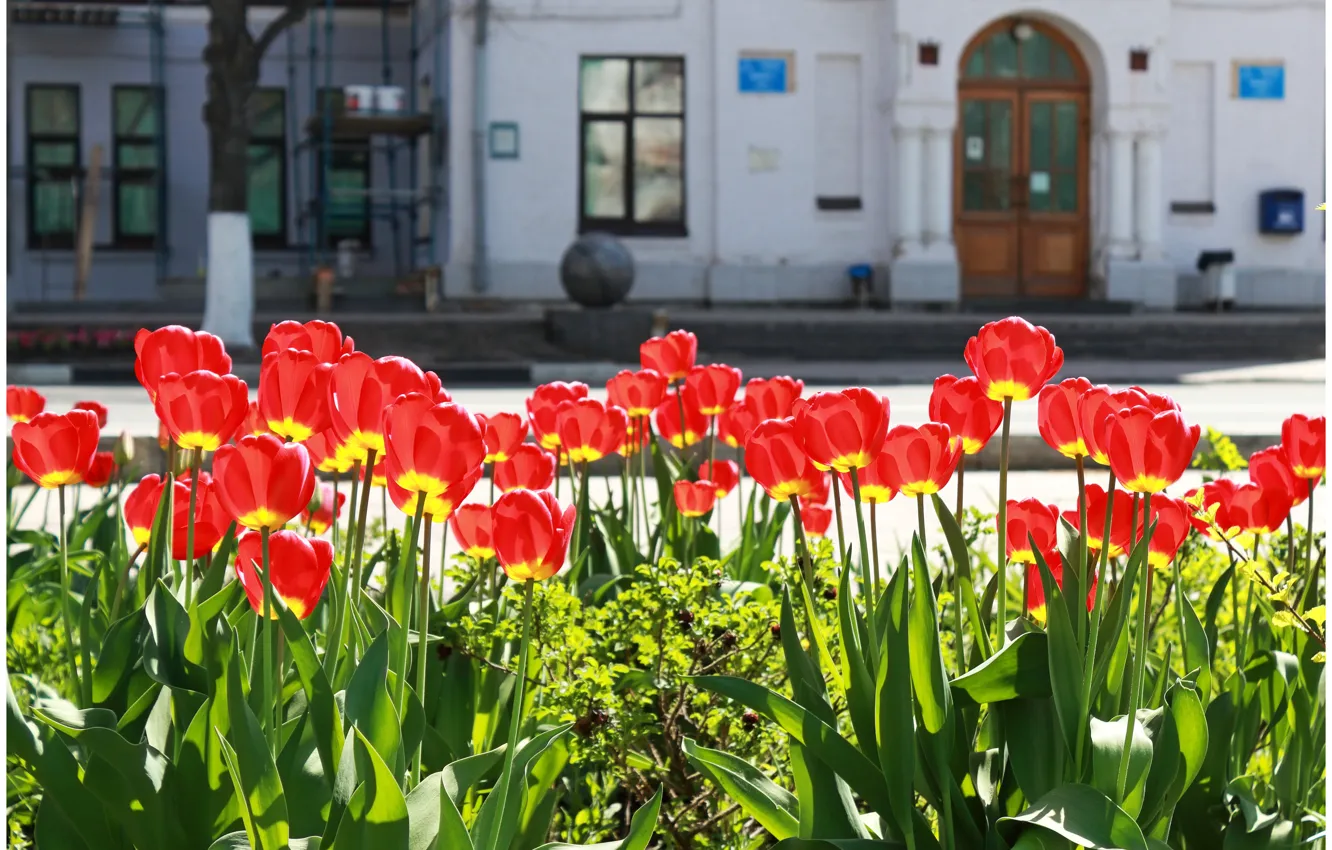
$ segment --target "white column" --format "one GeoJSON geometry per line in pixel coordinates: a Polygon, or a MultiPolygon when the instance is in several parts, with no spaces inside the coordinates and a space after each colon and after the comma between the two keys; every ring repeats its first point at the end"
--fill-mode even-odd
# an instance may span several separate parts
{"type": "Polygon", "coordinates": [[[922,190],[923,130],[919,128],[899,127],[895,131],[898,154],[897,183],[898,213],[898,254],[918,254],[922,244],[922,190]]]}
{"type": "Polygon", "coordinates": [[[1140,260],[1160,260],[1163,254],[1162,220],[1163,184],[1161,140],[1158,133],[1151,132],[1138,136],[1136,152],[1135,188],[1137,235],[1140,260]]]}
{"type": "Polygon", "coordinates": [[[938,247],[950,250],[952,242],[951,236],[953,213],[953,133],[952,129],[933,129],[928,131],[925,140],[928,165],[925,199],[925,237],[931,248],[938,247]]]}
{"type": "Polygon", "coordinates": [[[1133,223],[1134,216],[1133,203],[1134,177],[1133,136],[1128,132],[1111,129],[1108,133],[1110,168],[1110,203],[1109,252],[1112,257],[1128,258],[1134,256],[1133,223]]]}

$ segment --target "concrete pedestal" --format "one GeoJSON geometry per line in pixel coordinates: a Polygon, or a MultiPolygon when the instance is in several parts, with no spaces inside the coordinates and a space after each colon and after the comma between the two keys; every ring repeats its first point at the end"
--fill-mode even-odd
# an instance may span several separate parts
{"type": "Polygon", "coordinates": [[[881,282],[876,279],[875,292],[876,300],[889,302],[894,308],[933,305],[955,306],[960,301],[960,270],[955,259],[924,256],[908,256],[895,259],[889,265],[889,279],[886,294],[881,282]]]}
{"type": "Polygon", "coordinates": [[[1108,261],[1106,280],[1106,297],[1108,301],[1129,302],[1144,310],[1167,311],[1176,309],[1178,298],[1177,293],[1178,287],[1176,270],[1170,262],[1147,260],[1125,260],[1112,258],[1108,261]]]}

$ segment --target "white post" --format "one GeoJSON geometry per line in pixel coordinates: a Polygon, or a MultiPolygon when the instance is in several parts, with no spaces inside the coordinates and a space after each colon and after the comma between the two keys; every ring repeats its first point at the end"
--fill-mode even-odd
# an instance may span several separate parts
{"type": "Polygon", "coordinates": [[[1163,254],[1162,221],[1162,199],[1163,183],[1161,141],[1158,133],[1150,132],[1137,137],[1135,185],[1137,236],[1140,259],[1150,261],[1162,259],[1163,254]]]}
{"type": "Polygon", "coordinates": [[[1134,215],[1133,202],[1134,181],[1133,138],[1129,132],[1111,129],[1108,133],[1110,161],[1110,209],[1109,252],[1112,257],[1130,258],[1134,255],[1133,224],[1134,215]]]}
{"type": "Polygon", "coordinates": [[[920,128],[898,127],[895,132],[898,152],[897,190],[898,196],[898,254],[918,254],[922,243],[922,188],[923,132],[920,128]]]}
{"type": "Polygon", "coordinates": [[[931,248],[938,247],[946,250],[951,248],[952,243],[953,189],[952,185],[953,169],[953,133],[951,129],[931,129],[926,136],[926,152],[928,164],[925,204],[926,212],[925,237],[931,248]]]}
{"type": "Polygon", "coordinates": [[[207,220],[207,264],[205,284],[205,305],[202,329],[219,337],[229,350],[253,349],[255,345],[252,329],[255,303],[252,248],[249,215],[243,212],[209,212],[207,220]]]}

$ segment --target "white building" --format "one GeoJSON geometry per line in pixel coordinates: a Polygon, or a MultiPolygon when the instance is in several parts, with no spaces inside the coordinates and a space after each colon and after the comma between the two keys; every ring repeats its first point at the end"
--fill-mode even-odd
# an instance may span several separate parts
{"type": "Polygon", "coordinates": [[[1109,299],[1158,309],[1195,304],[1207,297],[1196,267],[1200,251],[1233,250],[1239,305],[1288,306],[1324,303],[1324,224],[1314,206],[1325,199],[1325,11],[1319,0],[819,0],[470,0],[454,4],[449,36],[448,251],[444,277],[447,298],[561,299],[558,268],[562,252],[581,231],[604,230],[622,234],[638,266],[632,301],[827,302],[849,299],[848,267],[869,264],[878,296],[896,305],[1026,297],[1109,299]],[[1292,189],[1304,194],[1270,216],[1282,233],[1261,232],[1260,192],[1292,189]],[[484,49],[477,50],[477,15],[486,19],[484,49]]]}

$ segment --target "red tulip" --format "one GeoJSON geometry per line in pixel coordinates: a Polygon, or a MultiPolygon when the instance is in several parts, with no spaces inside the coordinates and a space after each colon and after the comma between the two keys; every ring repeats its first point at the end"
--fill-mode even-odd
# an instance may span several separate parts
{"type": "Polygon", "coordinates": [[[318,362],[337,363],[341,356],[354,352],[354,343],[351,337],[343,338],[341,330],[336,324],[317,320],[301,323],[289,320],[272,325],[262,345],[261,356],[266,359],[269,355],[289,350],[305,351],[314,354],[318,362]]]}
{"type": "Polygon", "coordinates": [[[172,512],[172,559],[181,560],[202,558],[217,548],[229,527],[232,519],[220,502],[216,485],[209,474],[201,470],[195,496],[194,525],[194,547],[192,553],[188,553],[190,516],[190,478],[188,474],[183,475],[174,482],[172,512]]]}
{"type": "MultiPolygon", "coordinates": [[[[292,531],[279,531],[269,536],[269,577],[274,596],[280,599],[297,618],[305,619],[315,610],[329,578],[333,557],[331,542],[318,538],[308,539],[292,531]]],[[[252,531],[241,536],[237,542],[236,569],[238,579],[252,607],[262,616],[265,608],[263,586],[259,573],[263,567],[261,534],[252,531]]],[[[278,611],[272,610],[271,615],[276,619],[278,611]]]]}
{"type": "Polygon", "coordinates": [[[158,382],[154,406],[170,437],[180,448],[187,450],[199,449],[212,452],[231,440],[247,415],[249,403],[247,385],[234,375],[221,375],[201,370],[182,375],[168,374],[158,382]]]}
{"type": "Polygon", "coordinates": [[[1077,411],[1079,436],[1084,440],[1090,459],[1103,466],[1109,466],[1107,429],[1111,418],[1120,411],[1136,406],[1150,406],[1146,394],[1135,388],[1112,392],[1107,386],[1097,385],[1089,388],[1079,398],[1077,411]]]}
{"type": "Polygon", "coordinates": [[[1195,528],[1213,540],[1232,538],[1243,532],[1238,524],[1231,524],[1230,506],[1238,484],[1233,479],[1221,478],[1206,483],[1200,487],[1194,488],[1185,494],[1186,500],[1197,503],[1198,509],[1190,519],[1195,528]],[[1211,514],[1214,521],[1209,521],[1206,514],[1211,514]]]}
{"type": "Polygon", "coordinates": [[[232,359],[226,354],[222,340],[206,332],[197,332],[179,325],[171,325],[152,331],[141,329],[136,335],[134,345],[136,354],[135,373],[139,382],[148,391],[150,399],[155,400],[159,382],[167,375],[173,373],[182,375],[201,370],[223,375],[231,373],[232,359]]]}
{"type": "Polygon", "coordinates": [[[234,439],[239,437],[272,433],[259,410],[258,401],[251,401],[248,405],[246,415],[236,433],[234,439]]]}
{"type": "MultiPolygon", "coordinates": [[[[1132,522],[1132,494],[1121,490],[1116,490],[1113,502],[1108,556],[1113,558],[1122,555],[1130,548],[1130,537],[1132,522]]],[[[1086,486],[1087,514],[1087,537],[1089,550],[1099,551],[1105,543],[1105,516],[1107,495],[1105,489],[1099,485],[1091,484],[1086,486]]],[[[1079,527],[1078,509],[1064,511],[1062,515],[1075,529],[1079,527]]]]}
{"type": "Polygon", "coordinates": [[[1302,414],[1294,414],[1282,423],[1282,446],[1296,476],[1311,481],[1311,486],[1321,479],[1326,467],[1326,417],[1310,418],[1302,414]]]}
{"type": "Polygon", "coordinates": [[[99,451],[94,453],[92,460],[85,474],[83,483],[90,487],[99,488],[107,486],[117,471],[113,453],[108,451],[104,452],[99,451]]]}
{"type": "Polygon", "coordinates": [[[1304,502],[1309,493],[1308,483],[1297,477],[1283,448],[1278,445],[1269,447],[1253,453],[1250,458],[1248,468],[1250,481],[1270,490],[1284,490],[1290,496],[1292,508],[1304,502]]]}
{"type": "Polygon", "coordinates": [[[680,421],[680,399],[674,396],[667,397],[654,411],[653,420],[657,433],[677,449],[698,444],[708,432],[708,420],[700,411],[691,391],[687,387],[683,394],[684,417],[685,425],[682,432],[680,421]]]}
{"type": "Polygon", "coordinates": [[[978,380],[972,376],[960,378],[950,375],[943,375],[935,380],[929,403],[929,417],[931,421],[947,425],[954,440],[960,440],[964,454],[979,454],[1002,423],[1003,409],[1002,404],[987,397],[978,380]]]}
{"type": "Polygon", "coordinates": [[[109,413],[108,408],[102,403],[92,400],[84,400],[74,402],[73,409],[80,410],[86,410],[92,412],[97,416],[99,429],[106,427],[109,413]]]}
{"type": "Polygon", "coordinates": [[[45,410],[46,398],[34,388],[18,386],[7,386],[7,412],[9,419],[13,422],[28,422],[45,410]]]}
{"type": "Polygon", "coordinates": [[[1064,356],[1051,333],[1043,327],[1034,326],[1022,318],[1013,316],[984,325],[965,345],[964,358],[989,398],[999,402],[1009,397],[1014,401],[1024,401],[1033,397],[1062,368],[1064,356]]]}
{"type": "Polygon", "coordinates": [[[1038,398],[1038,429],[1043,439],[1054,450],[1071,459],[1089,456],[1090,452],[1082,432],[1079,414],[1079,400],[1094,387],[1086,378],[1077,377],[1067,379],[1057,384],[1049,384],[1040,391],[1038,398]]]}
{"type": "Polygon", "coordinates": [[[526,401],[528,420],[541,447],[553,452],[560,449],[560,443],[558,410],[563,403],[588,398],[589,388],[581,382],[568,383],[562,382],[552,382],[537,387],[526,401]]]}
{"type": "Polygon", "coordinates": [[[338,440],[331,428],[315,434],[303,442],[309,453],[316,470],[320,472],[341,474],[350,471],[354,465],[353,453],[338,440]]]}
{"type": "Polygon", "coordinates": [[[648,427],[649,423],[646,418],[630,417],[627,424],[625,440],[616,451],[625,458],[634,456],[637,452],[648,448],[651,434],[648,427]]]}
{"type": "MultiPolygon", "coordinates": [[[[372,487],[386,487],[389,480],[387,476],[385,459],[382,455],[376,461],[375,465],[371,471],[370,483],[372,487]]],[[[366,480],[366,468],[363,464],[360,470],[358,479],[363,486],[366,480]]]]}
{"type": "Polygon", "coordinates": [[[1007,501],[1006,526],[1006,545],[1008,561],[1012,563],[1036,563],[1036,551],[1044,553],[1056,549],[1058,541],[1058,522],[1060,514],[1058,507],[1045,504],[1036,499],[1007,501]],[[1033,548],[1032,539],[1036,542],[1033,548]]]}
{"type": "Polygon", "coordinates": [[[779,419],[792,415],[794,402],[801,397],[804,387],[803,382],[786,376],[779,376],[769,379],[752,378],[746,385],[744,399],[758,420],[779,419]]]}
{"type": "Polygon", "coordinates": [[[1200,436],[1199,425],[1187,426],[1181,414],[1173,410],[1157,414],[1147,407],[1135,407],[1117,413],[1107,424],[1108,452],[1111,470],[1128,491],[1142,493],[1160,492],[1180,478],[1191,460],[1200,436]]]}
{"type": "Polygon", "coordinates": [[[698,475],[699,479],[711,480],[716,485],[718,498],[723,498],[733,491],[738,484],[739,478],[739,468],[735,461],[723,460],[714,462],[706,461],[700,465],[698,475]]]}
{"type": "Polygon", "coordinates": [[[52,489],[65,485],[80,483],[86,475],[99,442],[99,430],[95,414],[87,411],[72,411],[66,414],[40,413],[27,422],[16,422],[12,431],[14,464],[40,487],[52,489]]]}
{"type": "Polygon", "coordinates": [[[157,441],[160,449],[165,453],[171,444],[170,436],[164,423],[159,420],[159,425],[157,437],[157,441]]]}
{"type": "Polygon", "coordinates": [[[336,492],[332,484],[327,482],[317,482],[316,495],[302,512],[299,518],[302,524],[306,525],[316,535],[322,535],[334,524],[340,515],[347,498],[344,492],[336,492]]]}
{"type": "Polygon", "coordinates": [[[674,483],[673,488],[674,501],[677,509],[683,516],[693,518],[704,516],[713,509],[717,498],[717,484],[709,480],[702,479],[697,481],[680,480],[674,483]]]}
{"type": "Polygon", "coordinates": [[[640,345],[640,359],[642,368],[654,370],[671,382],[684,379],[695,363],[698,343],[695,334],[682,330],[676,330],[660,338],[654,338],[647,340],[640,345]]]}
{"type": "MultiPolygon", "coordinates": [[[[871,465],[859,470],[857,474],[860,492],[860,502],[865,503],[880,504],[890,502],[897,492],[890,483],[890,479],[896,466],[895,460],[887,453],[881,450],[871,465]]],[[[854,498],[854,488],[850,473],[838,473],[838,478],[845,493],[854,498]]]]}
{"type": "Polygon", "coordinates": [[[508,460],[523,442],[526,437],[528,429],[526,420],[519,414],[503,412],[490,416],[477,415],[477,420],[483,429],[486,452],[484,462],[490,464],[508,460]]]}
{"type": "Polygon", "coordinates": [[[161,476],[154,473],[143,477],[126,498],[123,510],[123,516],[137,546],[146,546],[150,539],[151,531],[159,505],[163,484],[161,476]]]}
{"type": "Polygon", "coordinates": [[[1152,495],[1150,505],[1151,521],[1156,523],[1149,544],[1148,563],[1157,568],[1165,569],[1173,560],[1186,539],[1191,528],[1192,508],[1183,501],[1158,493],[1152,495]]]}
{"type": "Polygon", "coordinates": [[[1278,531],[1285,522],[1290,511],[1289,501],[1285,491],[1269,489],[1253,484],[1243,484],[1234,488],[1228,503],[1218,513],[1218,519],[1225,523],[1221,526],[1229,532],[1234,527],[1247,534],[1268,534],[1278,531]]]}
{"type": "Polygon", "coordinates": [[[254,530],[265,529],[277,530],[307,507],[312,496],[315,482],[314,470],[309,453],[301,443],[285,443],[271,435],[242,437],[236,444],[220,446],[213,461],[214,478],[222,505],[238,524],[254,530]]]}
{"type": "Polygon", "coordinates": [[[745,467],[750,476],[762,486],[771,498],[781,501],[789,500],[790,496],[809,497],[823,481],[823,474],[816,469],[797,441],[794,423],[788,419],[764,421],[755,427],[745,445],[745,467]]]}
{"type": "Polygon", "coordinates": [[[691,393],[690,397],[698,407],[698,411],[706,416],[715,416],[725,411],[735,399],[742,377],[741,370],[723,364],[712,364],[704,366],[695,366],[689,372],[686,378],[686,385],[691,393]]]}
{"type": "Polygon", "coordinates": [[[631,418],[639,418],[649,416],[665,397],[668,383],[664,375],[652,369],[643,369],[636,372],[627,369],[619,372],[612,378],[608,380],[606,385],[609,402],[624,409],[631,418]]]}
{"type": "MultiPolygon", "coordinates": [[[[449,503],[449,510],[463,501],[479,477],[486,451],[482,429],[476,419],[461,406],[450,403],[435,405],[432,399],[413,392],[398,399],[385,411],[386,474],[400,492],[439,498],[449,503]],[[470,480],[466,492],[460,488],[470,480]]],[[[402,497],[394,497],[395,504],[402,501],[402,497]]]]}
{"type": "Polygon", "coordinates": [[[871,464],[882,447],[889,420],[889,401],[862,387],[856,387],[837,392],[824,392],[813,395],[798,411],[795,417],[796,432],[805,452],[817,466],[842,472],[863,468],[871,464]]]}
{"type": "Polygon", "coordinates": [[[465,554],[478,560],[483,561],[495,556],[495,544],[493,524],[493,509],[489,506],[477,503],[461,505],[451,516],[449,522],[454,536],[465,554]]]}
{"type": "Polygon", "coordinates": [[[343,355],[334,367],[329,380],[329,410],[334,434],[354,459],[366,462],[371,449],[378,455],[384,454],[383,418],[385,409],[400,397],[412,393],[419,393],[433,400],[438,400],[442,391],[438,377],[432,372],[424,372],[409,360],[399,357],[384,357],[374,361],[361,351],[343,355]]]}
{"type": "Polygon", "coordinates": [[[827,535],[833,515],[832,510],[824,506],[816,505],[811,505],[807,507],[802,506],[801,511],[802,526],[805,533],[810,539],[821,539],[827,535]]]}
{"type": "Polygon", "coordinates": [[[496,463],[492,471],[495,484],[503,493],[518,489],[537,490],[545,490],[552,486],[556,472],[556,460],[552,454],[533,444],[524,444],[517,449],[509,460],[496,463]]]}
{"type": "MultiPolygon", "coordinates": [[[[455,510],[471,492],[483,474],[484,467],[478,465],[469,475],[442,493],[425,495],[425,506],[423,510],[423,520],[431,522],[443,522],[449,519],[455,510]]],[[[418,501],[422,496],[422,491],[411,491],[401,488],[393,479],[386,479],[385,484],[390,501],[404,514],[414,517],[418,501]]],[[[380,486],[377,475],[374,484],[380,486]]]]}
{"type": "Polygon", "coordinates": [[[330,363],[321,361],[311,352],[292,349],[264,356],[261,368],[258,395],[258,403],[263,418],[272,433],[296,442],[301,442],[333,426],[329,410],[329,380],[334,366],[330,363]]]}
{"type": "Polygon", "coordinates": [[[891,491],[908,496],[919,496],[937,493],[948,483],[962,453],[962,447],[952,442],[948,426],[937,423],[927,423],[917,428],[902,424],[888,431],[881,452],[888,457],[883,470],[884,480],[891,491]]]}
{"type": "Polygon", "coordinates": [[[628,430],[628,418],[623,409],[614,406],[608,407],[600,401],[588,398],[563,403],[557,411],[558,430],[560,442],[564,453],[571,463],[591,463],[616,452],[626,438],[628,430]]]}
{"type": "Polygon", "coordinates": [[[760,420],[747,400],[733,402],[717,419],[717,432],[720,439],[727,445],[733,448],[741,448],[747,440],[749,435],[760,420]]]}
{"type": "Polygon", "coordinates": [[[495,502],[492,519],[498,559],[511,581],[544,580],[556,575],[563,566],[574,525],[575,509],[572,505],[563,510],[553,495],[544,490],[537,492],[519,489],[506,493],[495,502]]]}
{"type": "Polygon", "coordinates": [[[835,473],[819,470],[820,474],[814,479],[811,491],[807,496],[801,496],[799,500],[802,509],[808,506],[822,506],[827,504],[831,495],[831,478],[835,473]]]}
{"type": "MultiPolygon", "coordinates": [[[[1041,571],[1038,564],[1031,562],[1026,569],[1026,593],[1025,604],[1028,614],[1040,623],[1046,620],[1046,602],[1041,571]]],[[[1056,585],[1062,589],[1062,583],[1064,563],[1060,554],[1056,549],[1042,554],[1042,556],[1056,581],[1056,585]]],[[[1087,611],[1091,611],[1094,605],[1098,578],[1093,574],[1086,601],[1087,611]]]]}

